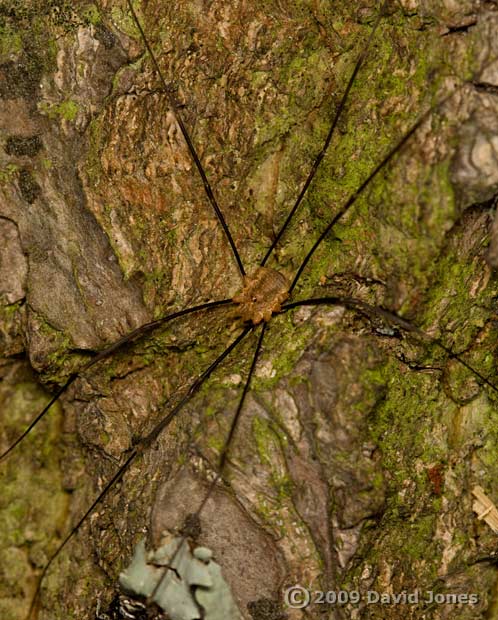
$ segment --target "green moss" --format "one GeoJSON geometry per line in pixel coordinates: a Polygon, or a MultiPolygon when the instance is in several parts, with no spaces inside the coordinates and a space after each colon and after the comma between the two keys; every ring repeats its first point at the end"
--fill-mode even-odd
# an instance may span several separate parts
{"type": "Polygon", "coordinates": [[[260,462],[267,465],[271,465],[273,461],[272,456],[272,450],[274,443],[273,431],[267,420],[258,418],[254,418],[252,422],[252,432],[255,446],[260,458],[260,462]]]}
{"type": "Polygon", "coordinates": [[[435,551],[433,541],[435,526],[435,515],[429,515],[424,517],[420,517],[413,523],[409,524],[405,531],[405,536],[401,536],[402,545],[401,550],[414,560],[422,559],[427,557],[429,548],[431,556],[435,555],[435,551]]]}
{"type": "Polygon", "coordinates": [[[288,475],[284,474],[278,474],[273,472],[271,477],[273,486],[277,490],[279,501],[286,501],[292,499],[292,495],[294,486],[292,479],[288,475]]]}
{"type": "Polygon", "coordinates": [[[17,175],[19,171],[19,166],[13,163],[9,163],[2,169],[0,169],[0,184],[10,184],[17,175]]]}
{"type": "MultiPolygon", "coordinates": [[[[406,97],[408,74],[413,93],[420,87],[420,96],[427,96],[427,75],[433,66],[421,53],[416,65],[403,65],[404,59],[397,58],[397,71],[390,70],[393,60],[392,40],[400,36],[395,32],[391,38],[389,31],[387,37],[380,32],[375,41],[375,51],[369,58],[354,86],[343,123],[341,139],[333,139],[331,148],[315,178],[302,207],[303,217],[312,222],[314,230],[322,230],[332,215],[360,185],[379,161],[383,153],[387,153],[403,130],[411,121],[417,118],[419,106],[407,112],[396,104],[398,98],[406,97]],[[369,117],[377,113],[381,104],[389,111],[382,117],[382,124],[369,122],[369,117]],[[368,79],[369,75],[376,75],[375,81],[368,79]]],[[[417,222],[415,201],[408,195],[400,206],[393,208],[393,180],[382,173],[353,207],[354,223],[348,218],[330,234],[330,240],[324,242],[305,272],[302,284],[309,282],[310,287],[331,269],[327,265],[348,267],[346,261],[355,253],[369,251],[376,257],[375,249],[383,244],[372,231],[378,230],[392,236],[401,219],[401,225],[413,229],[413,222],[417,222]],[[391,209],[394,216],[388,215],[387,226],[379,227],[378,218],[391,209]],[[342,243],[333,242],[333,234],[340,236],[342,243]]],[[[287,177],[300,178],[294,163],[312,159],[318,151],[330,124],[329,114],[313,121],[314,132],[301,135],[298,126],[288,140],[289,156],[283,163],[283,169],[288,168],[287,177]]],[[[399,235],[394,245],[395,256],[378,256],[378,273],[388,270],[406,270],[400,263],[409,266],[410,257],[417,254],[406,254],[406,240],[399,235]]],[[[343,65],[352,65],[358,53],[354,48],[349,54],[342,54],[335,72],[343,80],[349,73],[343,65]]],[[[285,240],[287,255],[298,256],[302,253],[300,236],[292,241],[285,240]]],[[[431,228],[435,231],[440,222],[431,222],[431,228]]],[[[410,185],[410,191],[415,191],[422,181],[418,184],[410,185]]],[[[340,93],[346,85],[341,83],[336,87],[340,93]]],[[[406,182],[402,188],[406,194],[406,182]]],[[[444,215],[445,223],[449,215],[444,215]]]]}
{"type": "Polygon", "coordinates": [[[23,301],[19,301],[12,304],[7,304],[2,306],[2,313],[6,318],[10,318],[17,314],[22,307],[23,305],[23,301]]]}
{"type": "Polygon", "coordinates": [[[383,464],[399,482],[412,477],[414,462],[430,463],[441,459],[447,447],[441,437],[436,442],[432,432],[433,427],[440,419],[442,411],[452,405],[443,402],[433,378],[423,373],[400,371],[396,362],[390,361],[383,369],[388,392],[383,402],[377,411],[370,428],[373,440],[379,445],[383,456],[383,464]]]}
{"type": "Polygon", "coordinates": [[[21,34],[8,24],[0,24],[0,62],[7,60],[10,55],[17,54],[22,51],[22,39],[21,34]]]}
{"type": "MultiPolygon", "coordinates": [[[[122,6],[113,6],[111,10],[111,16],[118,29],[133,38],[139,38],[140,34],[132,17],[128,10],[122,6]]],[[[141,4],[140,0],[133,0],[132,3],[139,19],[141,19],[141,10],[140,8],[141,4]]]]}
{"type": "MultiPolygon", "coordinates": [[[[45,337],[48,351],[42,372],[44,382],[59,384],[60,385],[66,381],[68,376],[72,372],[76,372],[88,358],[75,354],[73,344],[70,338],[64,333],[56,329],[46,322],[41,315],[37,314],[33,310],[33,316],[39,320],[38,330],[45,337]]],[[[71,326],[68,326],[68,334],[71,330],[71,326]]]]}
{"type": "Polygon", "coordinates": [[[39,106],[40,111],[52,119],[59,117],[71,122],[75,120],[79,111],[79,103],[69,99],[57,104],[47,104],[43,101],[39,106]]]}
{"type": "Polygon", "coordinates": [[[102,23],[102,18],[98,6],[92,3],[83,8],[82,12],[82,16],[85,22],[89,23],[96,26],[102,23]]]}

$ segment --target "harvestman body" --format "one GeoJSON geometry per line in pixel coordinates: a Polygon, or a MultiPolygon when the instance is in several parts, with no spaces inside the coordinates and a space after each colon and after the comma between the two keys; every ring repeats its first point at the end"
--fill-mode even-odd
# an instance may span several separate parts
{"type": "Polygon", "coordinates": [[[289,283],[284,275],[276,270],[264,267],[258,267],[252,275],[244,277],[244,288],[232,298],[232,301],[239,305],[236,312],[245,322],[252,322],[254,326],[259,324],[263,321],[268,322],[273,314],[281,312],[283,303],[289,298],[289,283]]]}

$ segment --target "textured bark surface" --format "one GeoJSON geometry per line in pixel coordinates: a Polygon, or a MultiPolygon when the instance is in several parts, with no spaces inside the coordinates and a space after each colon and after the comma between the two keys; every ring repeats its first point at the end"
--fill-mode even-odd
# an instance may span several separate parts
{"type": "MultiPolygon", "coordinates": [[[[297,310],[271,320],[256,374],[231,452],[226,481],[209,501],[202,516],[202,543],[212,548],[247,619],[247,604],[265,597],[280,602],[288,618],[421,619],[498,619],[496,535],[472,513],[471,488],[479,483],[497,504],[497,393],[439,346],[420,341],[382,320],[332,306],[297,310]],[[360,604],[289,609],[283,601],[283,591],[296,583],[314,590],[360,591],[360,604]],[[368,590],[386,594],[421,592],[418,604],[367,604],[368,590]],[[424,592],[477,595],[476,604],[427,604],[424,592]]],[[[107,0],[97,4],[0,0],[0,279],[2,363],[1,449],[5,449],[48,400],[48,395],[97,351],[148,320],[206,301],[231,297],[242,287],[237,267],[169,110],[167,100],[123,0],[107,0]]],[[[313,257],[291,299],[346,294],[397,312],[454,351],[496,385],[496,278],[492,269],[497,254],[492,209],[498,188],[498,13],[493,2],[404,0],[389,6],[328,153],[299,212],[269,265],[292,277],[309,248],[335,212],[402,135],[432,105],[436,107],[407,146],[374,181],[313,257]],[[443,106],[434,104],[454,92],[443,106]]],[[[178,3],[150,0],[135,4],[248,270],[253,271],[291,207],[320,148],[355,61],[364,46],[378,8],[374,2],[187,1],[178,3]]],[[[125,452],[161,418],[234,337],[241,324],[224,308],[176,322],[98,365],[82,377],[2,467],[0,617],[11,620],[25,617],[38,575],[49,556],[115,471],[125,452]]],[[[252,334],[214,375],[157,442],[133,467],[55,562],[43,584],[38,619],[94,619],[98,605],[105,610],[117,590],[117,579],[141,536],[156,546],[164,529],[174,533],[202,500],[230,425],[256,342],[252,334]]],[[[256,620],[277,616],[253,611],[256,620]]]]}

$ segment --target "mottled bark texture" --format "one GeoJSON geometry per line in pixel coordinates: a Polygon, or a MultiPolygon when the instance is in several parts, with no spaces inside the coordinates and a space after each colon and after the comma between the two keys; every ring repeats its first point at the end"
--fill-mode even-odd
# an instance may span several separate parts
{"type": "MultiPolygon", "coordinates": [[[[477,593],[478,603],[382,605],[311,606],[306,612],[283,607],[289,618],[422,619],[498,618],[496,579],[497,536],[472,513],[471,488],[478,483],[498,503],[497,394],[439,346],[420,342],[383,321],[331,306],[302,309],[271,320],[253,385],[232,449],[225,483],[208,503],[202,518],[202,542],[212,548],[247,618],[247,604],[263,597],[281,602],[284,587],[298,583],[313,589],[401,592],[477,593]]],[[[47,400],[49,394],[98,350],[147,320],[205,301],[230,297],[241,287],[236,265],[169,111],[166,96],[122,0],[96,2],[0,1],[0,268],[2,363],[1,445],[4,449],[47,400]]],[[[377,178],[316,253],[292,298],[344,294],[399,312],[498,384],[496,365],[496,249],[491,226],[498,183],[498,58],[498,13],[494,2],[402,0],[390,3],[330,149],[301,208],[270,265],[291,276],[333,213],[420,115],[451,91],[454,96],[432,112],[408,145],[377,178]]],[[[366,42],[379,2],[146,0],[135,2],[174,98],[183,115],[248,271],[255,268],[293,203],[323,140],[354,62],[366,42]]],[[[229,310],[219,309],[177,322],[100,364],[75,383],[60,403],[2,467],[0,617],[23,619],[40,568],[116,468],[123,453],[169,409],[237,333],[229,310]]],[[[250,363],[255,337],[249,336],[156,443],[133,467],[52,567],[43,585],[38,619],[94,619],[98,600],[104,610],[116,592],[116,580],[140,536],[156,545],[163,530],[175,531],[197,506],[213,473],[250,363]]],[[[254,618],[275,617],[274,605],[252,605],[254,618]]]]}

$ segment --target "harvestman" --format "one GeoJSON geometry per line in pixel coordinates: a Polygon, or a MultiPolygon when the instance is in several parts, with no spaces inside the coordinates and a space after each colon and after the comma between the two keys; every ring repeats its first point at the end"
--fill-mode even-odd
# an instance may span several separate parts
{"type": "MultiPolygon", "coordinates": [[[[240,273],[244,278],[245,286],[232,300],[226,299],[185,309],[141,327],[99,353],[77,373],[72,374],[67,381],[54,395],[48,404],[23,433],[1,457],[6,456],[40,420],[60,396],[82,373],[117,350],[159,326],[185,315],[226,306],[238,305],[236,312],[247,323],[240,333],[189,388],[188,392],[180,401],[146,436],[139,440],[126,456],[126,460],[49,560],[41,575],[38,589],[51,564],[97,506],[137,458],[150,447],[223,360],[231,354],[247,335],[259,329],[259,335],[238,405],[224,446],[220,454],[217,476],[211,485],[209,494],[223,476],[226,465],[230,447],[258,359],[271,316],[297,307],[329,304],[344,306],[370,316],[380,316],[422,339],[427,339],[426,335],[408,322],[387,311],[372,307],[358,299],[342,297],[326,297],[293,301],[288,302],[308,263],[324,239],[353,206],[356,200],[371,182],[400,151],[435,109],[427,110],[374,169],[333,217],[313,244],[290,282],[278,272],[266,266],[300,205],[327,150],[357,74],[363,63],[387,3],[384,3],[362,53],[358,59],[343,96],[337,109],[323,148],[316,159],[296,202],[256,270],[248,276],[244,266],[191,140],[178,111],[171,100],[170,106],[188,147],[195,165],[202,179],[207,196],[229,243],[240,273]]],[[[163,87],[167,93],[168,87],[135,13],[131,1],[127,0],[130,11],[136,23],[163,87]]],[[[488,380],[459,356],[453,353],[440,340],[430,340],[470,370],[484,383],[496,390],[488,380]]],[[[199,516],[208,498],[209,493],[197,508],[196,516],[199,516]]],[[[452,94],[438,103],[437,107],[441,107],[452,94]]]]}

